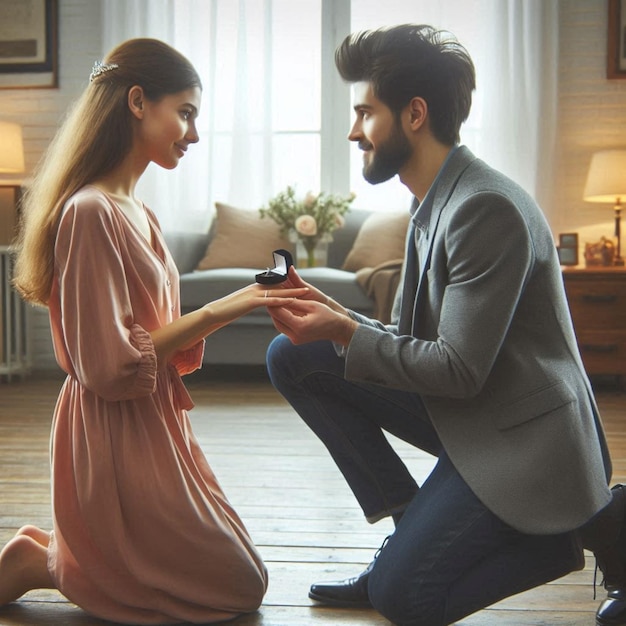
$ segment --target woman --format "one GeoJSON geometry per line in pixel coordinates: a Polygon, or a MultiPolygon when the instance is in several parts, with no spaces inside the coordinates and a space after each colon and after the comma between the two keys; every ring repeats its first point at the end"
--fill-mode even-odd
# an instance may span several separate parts
{"type": "Polygon", "coordinates": [[[93,68],[89,85],[52,144],[27,195],[14,283],[26,300],[49,308],[56,359],[67,375],[55,409],[51,443],[53,520],[52,534],[31,526],[23,527],[0,553],[0,604],[11,602],[32,588],[55,588],[92,615],[122,623],[147,624],[219,621],[258,609],[267,586],[267,571],[241,520],[226,499],[193,434],[186,411],[193,406],[180,377],[201,366],[205,336],[259,306],[275,306],[304,293],[304,289],[267,290],[254,284],[181,317],[177,273],[154,214],[135,197],[135,185],[150,162],[172,170],[198,137],[195,124],[200,106],[202,83],[189,61],[164,43],[146,38],[124,42],[93,68]]]}

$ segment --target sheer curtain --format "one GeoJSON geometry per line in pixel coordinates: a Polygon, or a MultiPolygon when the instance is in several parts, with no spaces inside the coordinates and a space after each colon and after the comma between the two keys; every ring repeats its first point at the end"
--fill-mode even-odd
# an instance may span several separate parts
{"type": "Polygon", "coordinates": [[[269,196],[265,181],[272,180],[271,99],[272,62],[269,56],[272,25],[271,1],[259,0],[104,0],[104,29],[103,45],[106,51],[126,39],[136,37],[154,37],[170,43],[190,59],[200,74],[203,84],[202,106],[198,124],[200,141],[187,152],[179,167],[170,172],[151,165],[140,182],[138,193],[157,214],[164,230],[205,231],[211,220],[215,200],[255,209],[269,196]]]}
{"type": "Polygon", "coordinates": [[[345,112],[350,107],[349,92],[340,82],[325,91],[321,85],[321,39],[340,41],[348,31],[410,21],[429,24],[452,31],[468,49],[477,67],[477,88],[470,118],[462,129],[462,141],[479,156],[520,183],[549,210],[550,169],[556,123],[556,78],[558,35],[558,4],[539,0],[367,0],[152,0],[103,0],[104,52],[127,38],[142,36],[162,38],[185,54],[201,73],[204,88],[200,125],[200,143],[189,150],[177,170],[167,172],[151,166],[141,182],[140,196],[155,210],[165,230],[204,230],[210,222],[215,200],[254,210],[289,183],[302,191],[319,190],[323,171],[345,172],[344,181],[334,179],[335,193],[353,189],[357,194],[356,206],[381,210],[408,206],[408,193],[397,180],[371,187],[361,179],[361,156],[355,146],[350,147],[350,171],[338,160],[346,158],[331,147],[345,140],[349,127],[332,131],[342,137],[328,142],[328,129],[321,128],[323,120],[346,119],[345,112]],[[325,11],[340,11],[346,32],[323,33],[324,28],[338,23],[321,17],[322,4],[325,11]],[[329,117],[327,107],[335,108],[329,117]]]}

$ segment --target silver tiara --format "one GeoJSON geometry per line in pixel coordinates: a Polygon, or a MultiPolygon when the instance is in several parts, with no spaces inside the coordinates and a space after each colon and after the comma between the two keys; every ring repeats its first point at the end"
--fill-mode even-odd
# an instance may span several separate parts
{"type": "Polygon", "coordinates": [[[106,64],[99,61],[95,61],[91,72],[89,78],[90,82],[93,82],[95,79],[104,74],[119,67],[118,64],[113,63],[111,64],[106,64]]]}

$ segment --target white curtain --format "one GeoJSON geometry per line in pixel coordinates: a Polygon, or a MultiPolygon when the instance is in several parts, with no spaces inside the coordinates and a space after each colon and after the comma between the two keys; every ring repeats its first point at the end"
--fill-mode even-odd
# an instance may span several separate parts
{"type": "MultiPolygon", "coordinates": [[[[480,157],[515,180],[538,200],[546,213],[550,213],[552,179],[550,175],[556,128],[558,42],[558,3],[550,0],[386,0],[352,0],[352,31],[408,22],[426,24],[452,32],[468,50],[476,66],[477,86],[469,119],[461,130],[461,141],[480,157]]],[[[408,194],[397,178],[370,189],[361,177],[361,156],[353,146],[351,162],[351,187],[360,198],[367,193],[378,206],[408,205],[408,194]]]]}
{"type": "Polygon", "coordinates": [[[557,124],[558,54],[558,3],[550,0],[489,0],[490,32],[486,40],[485,80],[487,84],[483,97],[483,140],[480,147],[480,156],[518,182],[535,197],[547,213],[551,212],[553,181],[552,171],[553,167],[557,124]]]}
{"type": "MultiPolygon", "coordinates": [[[[209,226],[215,200],[247,208],[257,208],[287,183],[301,183],[304,192],[319,183],[319,166],[304,158],[314,153],[314,161],[337,158],[319,149],[319,119],[304,128],[299,149],[276,132],[286,111],[327,106],[329,100],[313,90],[310,94],[299,74],[283,75],[271,65],[282,62],[275,52],[278,40],[295,55],[310,47],[302,39],[306,26],[316,27],[315,20],[301,13],[316,6],[315,0],[103,0],[104,52],[127,38],[142,36],[162,38],[185,54],[200,72],[204,84],[200,128],[201,142],[188,151],[179,168],[168,173],[152,165],[141,181],[140,195],[156,212],[165,230],[203,230],[209,226]],[[293,6],[293,21],[277,34],[281,26],[272,16],[279,4],[282,12],[293,6]],[[284,85],[295,104],[288,107],[276,100],[276,85],[284,85]],[[285,33],[291,33],[294,40],[285,42],[285,33]]],[[[476,154],[517,181],[539,200],[549,215],[551,168],[556,120],[558,2],[540,0],[384,0],[335,0],[324,5],[327,10],[337,3],[351,3],[352,31],[405,21],[428,23],[454,32],[473,57],[477,70],[477,89],[470,118],[462,130],[462,139],[476,154]]],[[[361,156],[355,148],[351,155],[350,188],[357,193],[356,205],[374,209],[407,206],[407,192],[397,180],[373,187],[363,182],[360,173],[361,156]]],[[[302,59],[301,68],[314,62],[302,59]]],[[[349,128],[341,130],[344,138],[349,128]]]]}
{"type": "Polygon", "coordinates": [[[137,37],[153,37],[166,41],[188,57],[199,72],[203,83],[202,109],[199,120],[200,142],[189,149],[178,168],[168,172],[151,164],[139,184],[138,193],[157,214],[164,230],[193,231],[207,229],[213,214],[215,200],[243,207],[258,207],[269,196],[264,182],[270,179],[271,159],[267,158],[270,140],[267,97],[271,68],[267,56],[271,19],[271,0],[104,0],[104,53],[126,39],[137,37]],[[253,162],[253,156],[260,154],[266,156],[253,162]]]}

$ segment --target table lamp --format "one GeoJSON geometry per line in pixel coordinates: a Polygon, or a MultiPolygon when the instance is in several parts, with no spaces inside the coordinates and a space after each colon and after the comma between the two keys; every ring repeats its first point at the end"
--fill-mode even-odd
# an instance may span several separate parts
{"type": "MultiPolygon", "coordinates": [[[[21,192],[21,181],[0,179],[0,246],[10,245],[14,240],[19,219],[18,215],[21,192]]],[[[0,120],[0,174],[20,174],[25,168],[21,125],[0,120]]]]}
{"type": "Polygon", "coordinates": [[[0,174],[17,174],[24,171],[24,155],[22,137],[22,129],[18,124],[0,121],[0,174]]]}
{"type": "Polygon", "coordinates": [[[583,195],[583,199],[588,202],[603,203],[610,203],[614,204],[615,222],[616,252],[613,264],[617,266],[624,266],[624,260],[621,256],[621,204],[622,198],[626,199],[626,149],[611,149],[594,153],[591,160],[583,195]]]}

